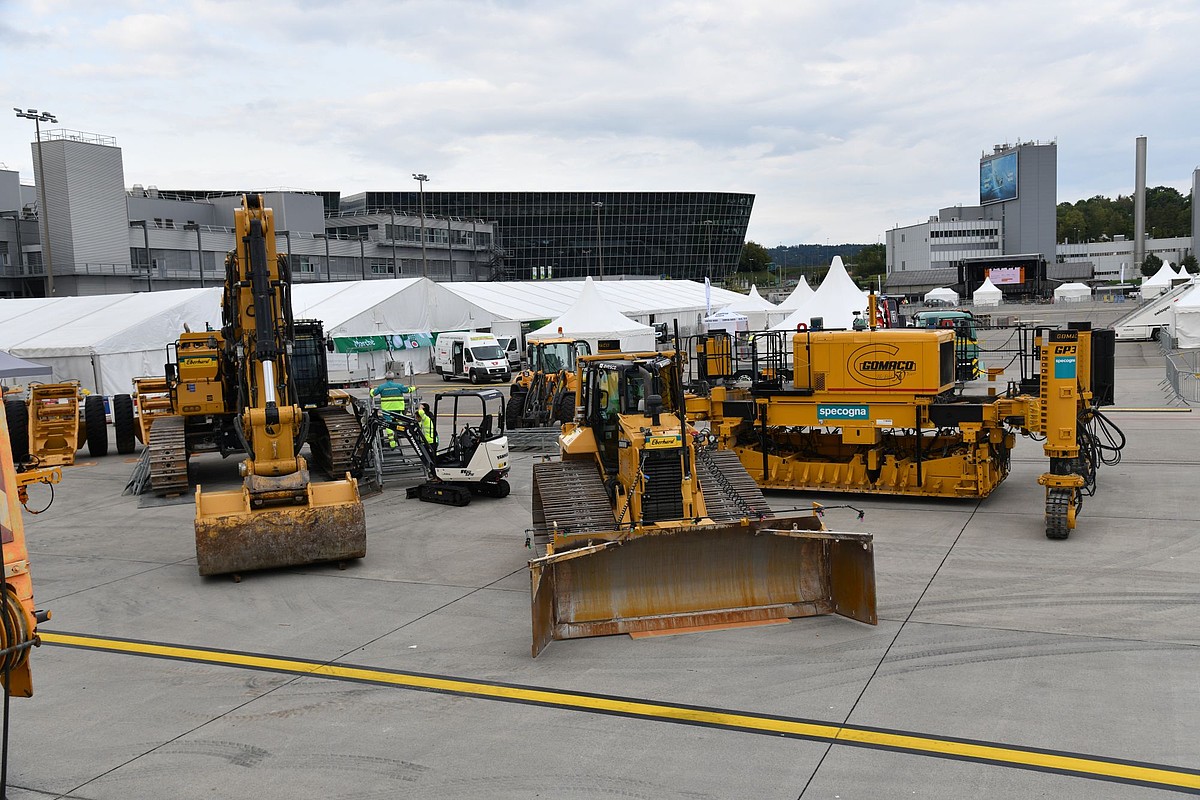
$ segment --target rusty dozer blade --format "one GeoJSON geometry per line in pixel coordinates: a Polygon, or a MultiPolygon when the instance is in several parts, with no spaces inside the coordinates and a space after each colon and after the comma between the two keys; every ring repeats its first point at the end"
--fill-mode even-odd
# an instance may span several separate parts
{"type": "Polygon", "coordinates": [[[252,508],[250,491],[244,485],[240,490],[205,493],[197,486],[195,532],[199,575],[204,576],[363,558],[366,551],[365,516],[356,481],[347,475],[347,480],[307,484],[307,504],[252,508]]]}
{"type": "Polygon", "coordinates": [[[869,624],[877,624],[872,535],[824,531],[814,517],[780,518],[655,530],[621,540],[601,541],[574,549],[556,552],[530,561],[533,628],[532,656],[536,657],[551,640],[820,615],[835,613],[869,624]]]}

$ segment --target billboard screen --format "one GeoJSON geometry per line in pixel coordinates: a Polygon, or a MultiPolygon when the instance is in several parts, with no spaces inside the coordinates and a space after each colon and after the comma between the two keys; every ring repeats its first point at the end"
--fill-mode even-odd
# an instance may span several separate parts
{"type": "Polygon", "coordinates": [[[1016,199],[1017,195],[1017,153],[1015,151],[981,162],[980,167],[980,205],[1016,199]]]}
{"type": "Polygon", "coordinates": [[[1013,285],[1023,283],[1025,279],[1023,267],[1016,266],[1012,267],[994,267],[986,270],[985,274],[991,281],[993,285],[1013,285]]]}

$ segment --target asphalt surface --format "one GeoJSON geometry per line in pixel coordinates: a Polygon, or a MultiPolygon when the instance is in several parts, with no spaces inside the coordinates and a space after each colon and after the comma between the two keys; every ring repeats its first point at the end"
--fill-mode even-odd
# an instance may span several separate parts
{"type": "MultiPolygon", "coordinates": [[[[1158,798],[1200,783],[1199,513],[1195,501],[1200,414],[1165,411],[1111,413],[1130,440],[1120,464],[1103,468],[1077,529],[1065,543],[1044,539],[1041,446],[1021,439],[1008,480],[983,502],[849,498],[866,516],[832,508],[828,527],[874,533],[880,622],[875,628],[837,617],[808,618],[785,624],[635,640],[622,636],[553,643],[532,660],[524,530],[530,521],[531,454],[514,454],[513,493],[506,499],[477,498],[465,509],[423,504],[394,487],[367,499],[368,555],[358,563],[248,574],[240,583],[196,575],[191,504],[144,508],[120,492],[133,465],[127,456],[85,459],[65,472],[50,509],[26,520],[37,604],[54,612],[33,655],[34,698],[11,701],[8,778],[12,798],[660,798],[1158,798]]],[[[1167,408],[1157,344],[1118,344],[1118,407],[1167,408]]],[[[207,485],[231,481],[235,459],[197,458],[196,475],[207,485]]],[[[775,493],[768,498],[777,509],[846,497],[775,493]]],[[[421,377],[424,395],[447,386],[421,377]]],[[[34,488],[30,506],[44,505],[46,490],[34,488]]]]}

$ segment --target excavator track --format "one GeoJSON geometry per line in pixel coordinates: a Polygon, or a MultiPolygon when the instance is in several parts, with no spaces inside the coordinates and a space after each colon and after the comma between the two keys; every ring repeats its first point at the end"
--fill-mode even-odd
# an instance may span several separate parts
{"type": "Polygon", "coordinates": [[[697,447],[697,468],[708,516],[715,521],[724,521],[746,518],[759,519],[774,516],[761,490],[747,472],[735,452],[726,450],[703,450],[697,447]]]}
{"type": "Polygon", "coordinates": [[[350,470],[356,445],[362,432],[362,427],[358,417],[349,406],[330,405],[309,411],[310,426],[308,436],[308,441],[314,467],[332,478],[338,478],[350,470]]]}
{"type": "Polygon", "coordinates": [[[188,470],[188,458],[184,420],[181,416],[160,416],[155,419],[150,431],[150,485],[153,492],[161,497],[187,493],[189,487],[188,470]]]}
{"type": "Polygon", "coordinates": [[[610,500],[596,465],[589,461],[537,462],[533,468],[533,522],[535,530],[534,543],[544,545],[549,541],[549,528],[553,526],[561,533],[578,533],[612,531],[616,524],[610,500]]]}

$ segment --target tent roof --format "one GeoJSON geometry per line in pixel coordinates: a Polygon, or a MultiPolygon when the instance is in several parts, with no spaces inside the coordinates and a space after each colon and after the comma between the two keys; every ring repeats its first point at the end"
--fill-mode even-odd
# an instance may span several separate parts
{"type": "Polygon", "coordinates": [[[1168,261],[1164,261],[1154,275],[1143,281],[1141,285],[1145,287],[1169,286],[1172,279],[1179,277],[1168,261]]]}
{"type": "Polygon", "coordinates": [[[835,256],[822,283],[810,298],[784,320],[773,327],[772,330],[793,330],[799,322],[807,324],[811,318],[817,316],[823,317],[826,328],[851,328],[854,311],[863,312],[867,306],[867,294],[857,287],[846,271],[841,256],[835,256]]]}
{"type": "Polygon", "coordinates": [[[990,276],[984,278],[984,282],[973,292],[973,297],[985,296],[990,297],[1002,296],[1002,291],[990,281],[990,276]]]}
{"type": "Polygon", "coordinates": [[[785,300],[780,303],[778,308],[786,310],[794,310],[800,307],[803,302],[813,295],[813,291],[807,282],[806,277],[802,275],[799,280],[796,286],[785,300]]]}
{"type": "Polygon", "coordinates": [[[425,325],[428,294],[423,278],[404,278],[391,280],[330,282],[326,283],[297,284],[293,286],[293,313],[295,319],[317,319],[323,321],[326,334],[337,335],[366,335],[378,332],[391,333],[430,330],[430,326],[425,325]],[[401,295],[411,296],[400,300],[401,295]]]}
{"type": "Polygon", "coordinates": [[[939,287],[929,291],[923,296],[928,299],[932,298],[936,299],[940,298],[944,298],[948,299],[952,298],[956,303],[959,298],[959,294],[953,289],[946,287],[939,287]]]}
{"type": "Polygon", "coordinates": [[[733,321],[748,321],[748,316],[728,309],[724,309],[705,317],[703,321],[706,323],[712,322],[733,321]]]}
{"type": "Polygon", "coordinates": [[[0,350],[0,377],[5,378],[22,376],[49,375],[53,374],[53,367],[28,361],[15,356],[7,352],[0,350]]]}
{"type": "MultiPolygon", "coordinates": [[[[501,319],[525,321],[544,320],[564,313],[576,300],[582,291],[584,281],[561,281],[487,282],[463,282],[441,283],[440,287],[466,300],[486,313],[501,319]]],[[[686,280],[595,281],[596,290],[611,306],[626,314],[672,313],[701,310],[707,308],[704,283],[686,280]]],[[[717,309],[745,296],[713,286],[711,290],[712,307],[717,309]]]]}
{"type": "Polygon", "coordinates": [[[1065,283],[1055,288],[1054,293],[1057,295],[1069,295],[1073,294],[1078,295],[1091,294],[1093,289],[1085,284],[1073,282],[1071,283],[1065,283]]]}
{"type": "Polygon", "coordinates": [[[778,311],[781,309],[767,300],[760,295],[757,290],[756,285],[752,285],[749,294],[742,296],[725,307],[726,310],[738,312],[755,311],[778,311]]]}
{"type": "Polygon", "coordinates": [[[590,337],[637,333],[653,333],[653,328],[631,320],[618,311],[600,295],[595,283],[588,277],[583,283],[581,292],[575,302],[565,311],[547,325],[529,333],[526,339],[535,339],[556,336],[560,327],[565,334],[586,338],[590,337]]]}

